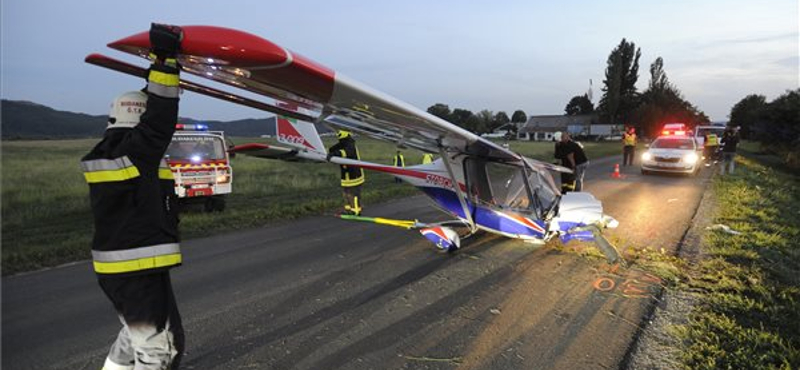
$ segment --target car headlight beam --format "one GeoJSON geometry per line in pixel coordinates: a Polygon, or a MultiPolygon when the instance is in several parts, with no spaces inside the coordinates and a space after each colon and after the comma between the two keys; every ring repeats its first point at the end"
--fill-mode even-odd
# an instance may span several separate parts
{"type": "Polygon", "coordinates": [[[683,159],[685,163],[690,164],[695,164],[699,160],[699,156],[695,153],[690,153],[685,155],[684,155],[683,159]]]}
{"type": "Polygon", "coordinates": [[[650,161],[652,158],[652,156],[650,152],[644,152],[641,157],[643,161],[650,161]]]}

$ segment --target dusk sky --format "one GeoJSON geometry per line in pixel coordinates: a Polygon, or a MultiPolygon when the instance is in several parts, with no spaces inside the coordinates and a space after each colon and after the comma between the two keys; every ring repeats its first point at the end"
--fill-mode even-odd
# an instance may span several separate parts
{"type": "MultiPolygon", "coordinates": [[[[2,69],[1,94],[3,99],[28,100],[58,109],[93,114],[105,114],[114,95],[143,86],[140,80],[82,62],[85,56],[95,51],[144,66],[144,61],[106,48],[106,43],[148,29],[151,21],[181,25],[215,25],[243,30],[260,36],[421,109],[438,102],[477,112],[482,109],[511,113],[520,108],[529,115],[562,114],[571,97],[587,92],[591,78],[595,105],[601,98],[607,55],[624,37],[642,49],[638,87],[641,92],[648,85],[650,64],[661,55],[668,78],[687,98],[714,121],[726,121],[732,106],[748,94],[763,94],[769,101],[800,84],[798,0],[752,1],[739,0],[651,1],[401,1],[183,1],[82,1],[2,0],[2,69]]],[[[270,114],[186,92],[183,96],[180,115],[213,121],[266,116],[270,114]]],[[[192,75],[186,78],[204,82],[192,75]]]]}

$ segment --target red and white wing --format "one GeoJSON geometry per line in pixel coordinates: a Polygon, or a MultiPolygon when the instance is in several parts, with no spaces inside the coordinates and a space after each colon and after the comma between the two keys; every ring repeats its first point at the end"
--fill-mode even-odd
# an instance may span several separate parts
{"type": "MultiPolygon", "coordinates": [[[[370,88],[309,59],[258,36],[232,29],[210,26],[183,26],[184,35],[180,63],[186,72],[272,98],[295,104],[318,122],[322,122],[375,138],[431,152],[438,152],[440,148],[506,161],[520,161],[520,156],[475,134],[390,96],[370,88]]],[[[147,32],[143,32],[111,43],[109,47],[146,58],[149,53],[149,37],[147,32]]]]}

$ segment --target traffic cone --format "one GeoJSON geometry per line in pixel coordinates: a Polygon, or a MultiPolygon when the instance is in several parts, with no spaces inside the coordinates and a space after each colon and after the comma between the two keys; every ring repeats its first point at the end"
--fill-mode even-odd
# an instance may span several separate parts
{"type": "Polygon", "coordinates": [[[614,171],[611,176],[613,178],[621,178],[619,167],[619,164],[615,164],[614,169],[614,171]]]}

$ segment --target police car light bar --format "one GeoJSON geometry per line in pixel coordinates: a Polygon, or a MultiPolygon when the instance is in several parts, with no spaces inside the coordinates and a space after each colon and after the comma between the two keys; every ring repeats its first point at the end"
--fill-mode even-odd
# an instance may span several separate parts
{"type": "Polygon", "coordinates": [[[176,124],[176,130],[193,131],[207,131],[208,129],[208,125],[204,124],[176,124]]]}

